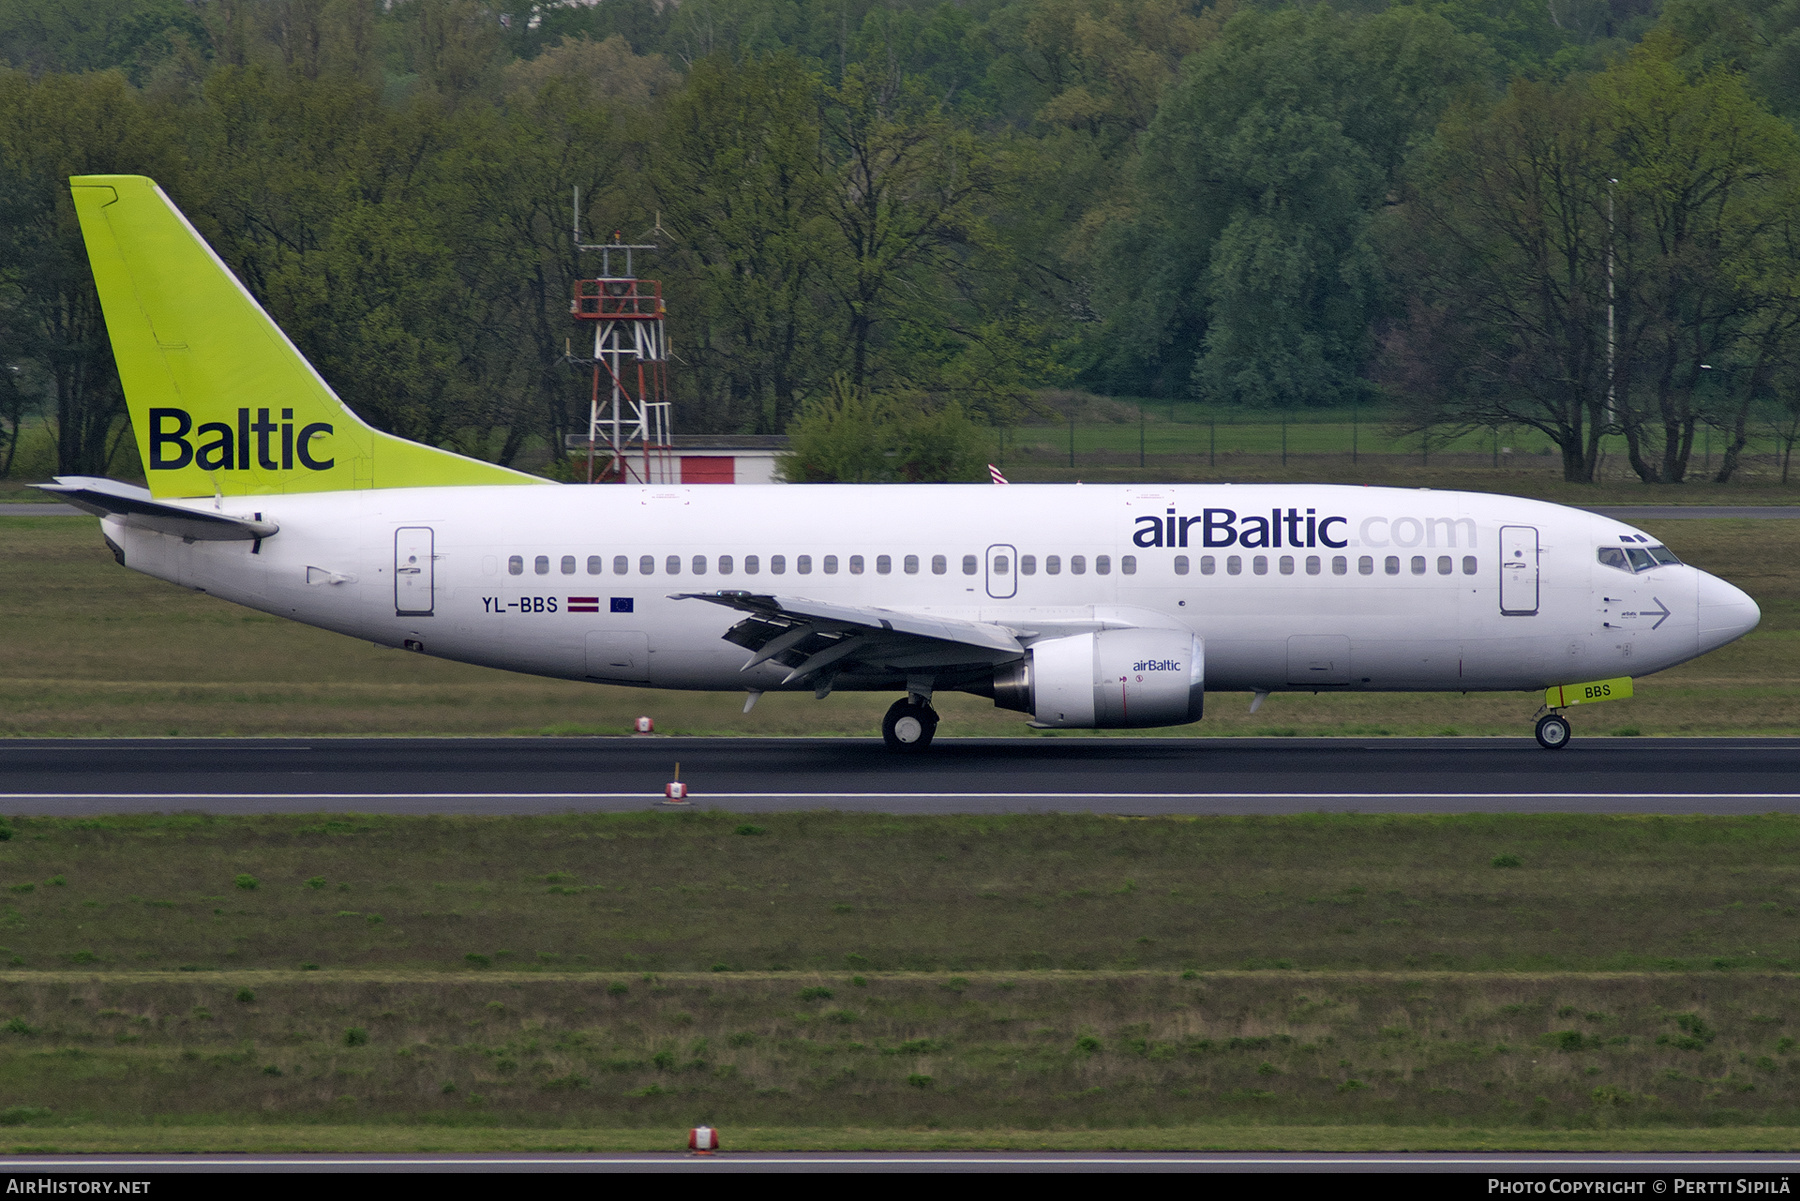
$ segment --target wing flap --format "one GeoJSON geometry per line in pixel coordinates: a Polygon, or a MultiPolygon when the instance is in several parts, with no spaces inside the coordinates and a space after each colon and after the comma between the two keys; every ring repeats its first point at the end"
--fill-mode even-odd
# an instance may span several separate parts
{"type": "Polygon", "coordinates": [[[783,685],[858,669],[892,670],[915,666],[953,667],[1001,663],[1022,656],[1024,649],[1014,631],[992,623],[881,608],[842,605],[796,597],[733,591],[678,594],[670,599],[701,599],[748,615],[724,634],[724,639],[754,652],[743,671],[772,661],[789,669],[783,685]]]}

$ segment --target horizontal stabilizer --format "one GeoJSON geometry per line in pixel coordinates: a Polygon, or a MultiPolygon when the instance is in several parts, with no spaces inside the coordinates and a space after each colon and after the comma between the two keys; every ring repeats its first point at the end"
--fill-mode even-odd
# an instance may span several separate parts
{"type": "Polygon", "coordinates": [[[117,515],[125,517],[131,525],[190,539],[212,541],[249,541],[272,537],[280,528],[275,522],[246,517],[200,507],[204,502],[174,502],[157,500],[143,487],[97,477],[56,477],[55,483],[35,485],[39,490],[59,496],[72,505],[99,516],[117,515]]]}

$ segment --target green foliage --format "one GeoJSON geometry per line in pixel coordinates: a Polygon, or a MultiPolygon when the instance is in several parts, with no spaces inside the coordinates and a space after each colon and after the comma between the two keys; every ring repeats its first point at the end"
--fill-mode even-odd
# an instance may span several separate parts
{"type": "Polygon", "coordinates": [[[236,1001],[240,1003],[247,1004],[253,1003],[256,999],[254,991],[247,987],[238,990],[235,996],[236,1001]]]}
{"type": "Polygon", "coordinates": [[[343,1042],[346,1047],[358,1047],[367,1045],[369,1038],[367,1029],[362,1027],[351,1027],[344,1030],[343,1042]]]}
{"type": "Polygon", "coordinates": [[[790,430],[791,448],[780,464],[784,479],[797,483],[963,482],[982,479],[986,440],[954,401],[935,404],[916,394],[873,393],[855,390],[841,377],[833,380],[830,390],[806,401],[790,430]]]}
{"type": "Polygon", "coordinates": [[[1522,866],[1522,861],[1520,857],[1509,852],[1495,857],[1491,860],[1491,866],[1498,868],[1516,868],[1522,866]]]}
{"type": "Polygon", "coordinates": [[[234,877],[234,883],[237,888],[248,891],[257,889],[259,885],[257,878],[247,873],[240,873],[234,877]]]}
{"type": "Polygon", "coordinates": [[[25,1105],[12,1105],[0,1111],[0,1126],[14,1126],[23,1125],[50,1117],[54,1111],[46,1107],[25,1105]]]}

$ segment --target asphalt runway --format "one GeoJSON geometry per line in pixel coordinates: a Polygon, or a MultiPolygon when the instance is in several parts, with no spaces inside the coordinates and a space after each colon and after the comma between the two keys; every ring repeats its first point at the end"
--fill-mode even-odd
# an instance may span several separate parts
{"type": "Polygon", "coordinates": [[[656,805],[678,762],[694,808],[755,812],[826,809],[917,814],[1047,812],[1096,812],[1135,815],[1187,814],[1530,812],[1717,814],[1800,812],[1800,739],[1589,739],[1578,738],[1563,751],[1544,752],[1529,738],[1358,739],[1098,738],[940,739],[923,755],[894,756],[875,740],[678,738],[27,740],[0,742],[0,812],[42,815],[195,811],[226,813],[318,812],[511,814],[633,811],[656,805]]]}
{"type": "MultiPolygon", "coordinates": [[[[1545,1177],[1551,1173],[1584,1178],[1625,1175],[1683,1181],[1728,1180],[1730,1188],[1688,1188],[1679,1192],[1735,1192],[1738,1178],[1769,1181],[1760,1191],[1784,1195],[1789,1174],[1800,1168],[1800,1156],[1782,1153],[1694,1154],[1421,1153],[1369,1154],[1158,1152],[1058,1152],[726,1153],[703,1158],[685,1154],[285,1155],[236,1154],[32,1156],[6,1157],[1,1167],[6,1175],[50,1173],[89,1177],[177,1174],[281,1173],[691,1173],[1088,1172],[1447,1174],[1545,1177]]],[[[1644,1196],[1666,1193],[1668,1185],[1642,1189],[1644,1196]]]]}

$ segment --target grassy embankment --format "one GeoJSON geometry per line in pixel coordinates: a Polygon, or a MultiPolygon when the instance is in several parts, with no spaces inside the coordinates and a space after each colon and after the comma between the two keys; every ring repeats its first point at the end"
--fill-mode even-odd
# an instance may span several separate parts
{"type": "MultiPolygon", "coordinates": [[[[640,712],[653,715],[663,733],[768,735],[875,733],[890,695],[839,693],[820,703],[807,694],[770,694],[747,716],[740,695],[664,693],[519,676],[387,650],[248,610],[125,570],[115,565],[89,518],[0,518],[0,602],[5,642],[0,658],[0,735],[424,734],[623,733],[640,712]]],[[[1686,559],[1745,586],[1764,608],[1761,628],[1740,643],[1641,682],[1633,701],[1577,711],[1577,734],[1793,733],[1800,723],[1800,522],[1708,520],[1645,523],[1686,559]]],[[[1203,722],[1175,734],[1524,734],[1536,702],[1526,695],[1277,695],[1252,717],[1245,697],[1217,693],[1203,722]]],[[[1024,721],[977,697],[938,697],[946,735],[1026,735],[1024,721]]]]}
{"type": "Polygon", "coordinates": [[[1800,958],[1799,818],[1329,817],[1134,821],[1091,817],[921,818],[801,814],[767,817],[652,813],[545,818],[136,818],[16,821],[0,849],[0,1092],[15,1147],[657,1146],[701,1118],[782,1146],[1774,1146],[1800,1126],[1799,1013],[1790,965],[1800,958]]]}

